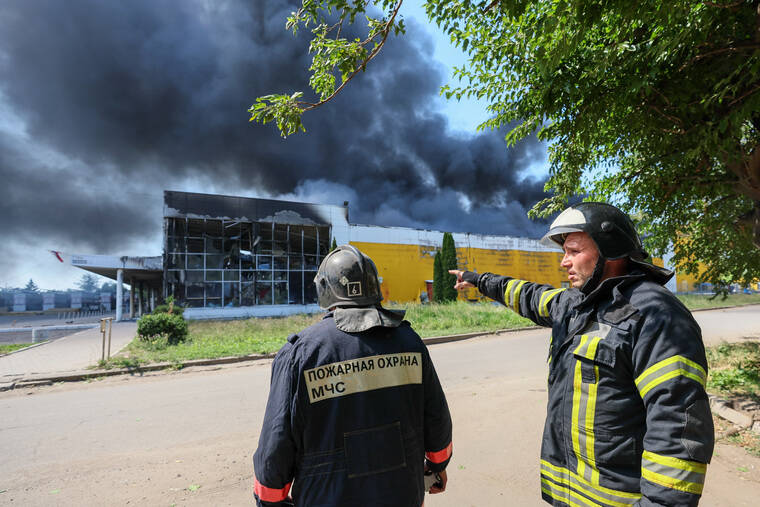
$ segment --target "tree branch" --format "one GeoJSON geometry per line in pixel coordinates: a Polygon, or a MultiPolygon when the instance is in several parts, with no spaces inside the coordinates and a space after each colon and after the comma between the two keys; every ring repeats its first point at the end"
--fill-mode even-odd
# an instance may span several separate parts
{"type": "Polygon", "coordinates": [[[500,1],[501,0],[493,0],[492,2],[483,9],[483,14],[487,13],[488,12],[497,5],[500,1]]]}
{"type": "Polygon", "coordinates": [[[301,101],[296,103],[306,106],[301,109],[304,112],[317,108],[333,99],[347,84],[351,80],[361,71],[365,69],[366,65],[380,52],[386,41],[394,22],[396,16],[404,0],[398,0],[397,4],[395,5],[388,20],[382,29],[374,36],[368,38],[360,44],[364,45],[373,40],[377,36],[382,34],[382,39],[373,49],[367,57],[343,82],[330,96],[316,103],[301,101]]]}
{"type": "Polygon", "coordinates": [[[759,90],[760,90],[760,84],[759,84],[739,97],[730,102],[728,105],[729,108],[733,106],[748,96],[754,93],[759,90]]]}
{"type": "Polygon", "coordinates": [[[739,6],[745,3],[745,1],[743,0],[739,0],[735,2],[730,4],[719,4],[714,2],[708,1],[704,1],[703,3],[708,6],[712,7],[721,8],[734,8],[739,6]]]}
{"type": "Polygon", "coordinates": [[[720,54],[731,52],[748,51],[760,49],[760,44],[753,43],[751,44],[740,46],[732,46],[718,49],[701,54],[698,55],[681,65],[679,72],[691,65],[703,59],[720,54]]]}

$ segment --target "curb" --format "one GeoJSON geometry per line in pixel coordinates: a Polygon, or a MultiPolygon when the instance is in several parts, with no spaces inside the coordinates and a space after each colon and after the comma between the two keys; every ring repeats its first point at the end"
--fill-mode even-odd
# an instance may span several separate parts
{"type": "Polygon", "coordinates": [[[688,310],[692,313],[697,312],[707,311],[720,310],[739,308],[749,306],[760,306],[760,303],[748,303],[748,304],[728,306],[718,307],[707,308],[703,308],[691,310],[688,310]]]}
{"type": "MultiPolygon", "coordinates": [[[[58,382],[70,382],[102,377],[121,375],[140,375],[145,372],[164,370],[172,368],[179,369],[196,366],[207,366],[260,360],[273,358],[275,353],[269,354],[254,354],[250,355],[185,361],[180,363],[158,363],[132,368],[124,368],[104,370],[81,371],[54,375],[45,375],[16,378],[7,382],[0,382],[0,392],[23,387],[31,387],[50,384],[58,382]]],[[[433,337],[422,338],[423,344],[430,345],[461,341],[482,336],[516,332],[529,330],[542,329],[541,325],[524,327],[433,337]]],[[[740,416],[748,417],[732,409],[725,400],[715,398],[716,402],[711,397],[710,401],[711,407],[715,403],[720,406],[718,409],[727,414],[734,412],[740,416]]],[[[752,304],[690,310],[692,312],[736,308],[753,305],[752,304]]],[[[725,417],[714,409],[715,413],[729,420],[735,424],[741,424],[725,417]]]]}
{"type": "MultiPolygon", "coordinates": [[[[174,368],[179,369],[196,366],[209,366],[261,360],[275,358],[275,353],[268,354],[254,354],[243,356],[235,356],[210,359],[191,360],[178,363],[165,362],[130,368],[106,369],[87,371],[79,371],[54,375],[48,374],[17,378],[7,382],[0,382],[0,392],[25,387],[36,387],[61,382],[71,382],[121,375],[139,376],[146,372],[156,371],[174,368]]],[[[540,325],[525,327],[444,336],[423,338],[422,340],[425,345],[430,345],[460,341],[482,336],[536,329],[541,329],[540,325]]]]}
{"type": "Polygon", "coordinates": [[[743,412],[735,410],[729,402],[714,395],[708,395],[711,409],[714,414],[734,424],[732,428],[715,435],[716,440],[727,437],[748,429],[755,430],[753,417],[743,412]]]}

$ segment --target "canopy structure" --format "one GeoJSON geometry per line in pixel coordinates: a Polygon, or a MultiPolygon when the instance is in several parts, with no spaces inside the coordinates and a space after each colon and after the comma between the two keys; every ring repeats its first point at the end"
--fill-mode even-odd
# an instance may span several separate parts
{"type": "Polygon", "coordinates": [[[130,318],[140,317],[147,302],[151,312],[155,307],[156,295],[160,293],[162,287],[163,271],[163,256],[152,256],[148,257],[69,254],[57,251],[52,251],[58,260],[93,273],[112,279],[117,282],[116,306],[116,321],[122,320],[123,296],[122,283],[128,283],[131,287],[130,296],[130,318]]]}

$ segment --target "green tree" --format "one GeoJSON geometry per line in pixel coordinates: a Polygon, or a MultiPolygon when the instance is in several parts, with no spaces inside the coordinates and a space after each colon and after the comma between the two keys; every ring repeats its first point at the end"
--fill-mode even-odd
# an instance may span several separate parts
{"type": "Polygon", "coordinates": [[[330,251],[332,251],[336,249],[337,247],[337,243],[335,238],[333,237],[330,251]]]}
{"type": "MultiPolygon", "coordinates": [[[[673,247],[675,264],[694,273],[700,261],[706,268],[700,279],[718,285],[760,277],[760,29],[758,0],[598,2],[587,0],[523,0],[463,1],[427,0],[426,12],[469,56],[468,63],[454,71],[460,85],[445,86],[442,91],[449,98],[474,97],[487,100],[490,117],[480,128],[512,127],[505,139],[510,145],[533,133],[549,144],[550,177],[545,186],[553,196],[536,204],[530,214],[545,217],[560,210],[574,194],[612,202],[638,216],[649,248],[658,255],[673,247]]],[[[402,32],[404,28],[396,15],[402,0],[351,3],[338,0],[307,0],[288,20],[288,28],[313,27],[311,86],[318,98],[310,102],[302,101],[303,94],[261,96],[251,108],[252,120],[277,123],[284,136],[302,128],[301,114],[328,101],[377,54],[391,32],[402,32]],[[369,9],[381,11],[385,16],[368,20],[367,39],[350,41],[341,37],[342,24],[352,22],[369,9]]]]}
{"type": "Polygon", "coordinates": [[[439,303],[443,301],[443,286],[444,282],[443,277],[443,270],[441,260],[441,253],[439,249],[436,253],[434,257],[433,286],[433,301],[431,302],[439,303]]]}
{"type": "Polygon", "coordinates": [[[84,273],[81,277],[77,283],[77,287],[81,290],[85,292],[94,292],[98,290],[97,277],[89,273],[84,273]]]}
{"type": "Polygon", "coordinates": [[[39,288],[31,277],[24,288],[24,291],[36,293],[39,292],[39,288]]]}
{"type": "Polygon", "coordinates": [[[101,285],[100,290],[100,292],[105,292],[116,293],[117,291],[117,287],[115,282],[105,282],[101,285]]]}
{"type": "Polygon", "coordinates": [[[443,237],[441,253],[442,281],[442,301],[456,301],[458,293],[454,286],[456,282],[456,276],[449,274],[449,270],[457,269],[457,257],[454,240],[451,233],[444,233],[443,237]]]}

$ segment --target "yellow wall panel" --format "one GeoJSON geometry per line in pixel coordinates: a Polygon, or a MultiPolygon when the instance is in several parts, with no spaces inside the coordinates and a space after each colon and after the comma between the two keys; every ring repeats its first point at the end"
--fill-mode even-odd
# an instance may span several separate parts
{"type": "MultiPolygon", "coordinates": [[[[377,266],[379,275],[382,279],[381,288],[385,301],[407,302],[420,300],[420,294],[426,291],[426,280],[432,280],[435,248],[421,245],[391,244],[363,242],[350,242],[373,259],[377,266]]],[[[463,247],[457,248],[458,268],[465,270],[472,270],[482,273],[487,271],[540,283],[546,283],[558,287],[567,280],[565,272],[559,265],[563,254],[556,252],[542,252],[511,250],[493,250],[463,247]]],[[[471,290],[459,295],[463,299],[475,299],[479,296],[477,290],[471,290]]]]}

